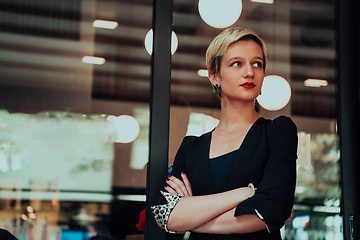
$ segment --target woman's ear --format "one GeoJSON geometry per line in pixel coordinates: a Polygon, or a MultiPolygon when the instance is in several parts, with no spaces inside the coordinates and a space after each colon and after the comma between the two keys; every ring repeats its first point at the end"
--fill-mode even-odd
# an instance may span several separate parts
{"type": "Polygon", "coordinates": [[[217,84],[219,84],[218,75],[213,73],[208,72],[208,77],[212,85],[215,86],[217,84]]]}

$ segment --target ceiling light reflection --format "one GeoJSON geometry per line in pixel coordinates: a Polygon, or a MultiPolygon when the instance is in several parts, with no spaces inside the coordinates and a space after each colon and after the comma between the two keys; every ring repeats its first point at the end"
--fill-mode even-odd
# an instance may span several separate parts
{"type": "MultiPolygon", "coordinates": [[[[150,55],[152,54],[153,46],[153,31],[151,28],[146,35],[145,40],[145,47],[147,51],[150,55]]],[[[172,31],[171,40],[171,52],[173,55],[176,51],[178,46],[178,39],[174,31],[172,31]]]]}
{"type": "Polygon", "coordinates": [[[85,55],[82,59],[83,64],[84,63],[91,64],[101,65],[105,63],[105,59],[100,57],[86,56],[85,55]]]}
{"type": "Polygon", "coordinates": [[[263,3],[269,4],[273,4],[274,1],[272,0],[251,0],[252,2],[263,3]]]}
{"type": "Polygon", "coordinates": [[[93,22],[93,26],[97,28],[114,29],[118,26],[118,23],[114,21],[99,20],[96,20],[93,22]]]}
{"type": "Polygon", "coordinates": [[[242,0],[228,0],[224,1],[212,0],[199,0],[198,4],[198,8],[201,18],[209,25],[215,28],[223,28],[228,27],[235,23],[241,15],[242,9],[242,0]]]}
{"type": "Polygon", "coordinates": [[[146,200],[146,195],[138,195],[124,194],[120,194],[119,196],[118,194],[116,198],[119,200],[130,201],[132,201],[145,202],[146,200]]]}
{"type": "Polygon", "coordinates": [[[199,69],[197,73],[200,77],[208,77],[208,71],[205,69],[199,69]]]}
{"type": "Polygon", "coordinates": [[[313,209],[314,212],[318,212],[333,213],[340,213],[340,207],[335,207],[319,206],[314,206],[313,209]]]}
{"type": "Polygon", "coordinates": [[[263,82],[262,89],[262,94],[257,97],[257,99],[260,105],[264,108],[270,111],[276,111],[281,109],[286,106],[289,101],[291,97],[291,89],[289,83],[283,78],[279,76],[275,75],[270,75],[265,77],[263,82]]]}
{"type": "Polygon", "coordinates": [[[304,81],[304,85],[307,86],[312,87],[316,87],[327,86],[328,84],[329,83],[325,80],[317,79],[308,79],[304,81]]]}

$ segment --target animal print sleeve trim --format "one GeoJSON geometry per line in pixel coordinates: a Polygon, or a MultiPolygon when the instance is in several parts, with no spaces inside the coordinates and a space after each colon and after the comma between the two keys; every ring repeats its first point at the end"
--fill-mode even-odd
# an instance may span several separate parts
{"type": "Polygon", "coordinates": [[[164,230],[169,233],[179,233],[177,232],[171,231],[167,229],[167,224],[169,216],[176,204],[184,197],[182,196],[161,191],[160,191],[162,195],[163,195],[167,202],[167,204],[159,205],[155,205],[150,207],[154,216],[155,219],[160,228],[164,230]]]}

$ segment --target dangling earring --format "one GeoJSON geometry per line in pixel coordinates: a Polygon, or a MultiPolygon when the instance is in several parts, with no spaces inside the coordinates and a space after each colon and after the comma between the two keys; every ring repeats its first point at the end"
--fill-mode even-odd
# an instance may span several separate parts
{"type": "Polygon", "coordinates": [[[216,84],[215,87],[215,94],[218,95],[220,94],[220,91],[219,84],[216,84]]]}

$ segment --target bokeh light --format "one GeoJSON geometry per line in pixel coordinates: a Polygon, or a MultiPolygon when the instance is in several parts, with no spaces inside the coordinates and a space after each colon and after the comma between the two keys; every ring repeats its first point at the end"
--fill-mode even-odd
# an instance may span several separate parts
{"type": "Polygon", "coordinates": [[[318,79],[308,79],[304,81],[304,85],[307,86],[311,87],[315,87],[328,86],[328,82],[326,80],[318,79]]]}
{"type": "Polygon", "coordinates": [[[264,108],[270,111],[276,111],[281,109],[286,106],[289,101],[291,97],[291,89],[289,83],[283,78],[279,76],[275,75],[270,75],[265,77],[263,82],[262,89],[262,94],[257,97],[257,99],[260,105],[264,108]]]}
{"type": "Polygon", "coordinates": [[[118,23],[114,21],[100,20],[96,20],[93,22],[93,26],[97,28],[114,29],[118,26],[118,23]]]}
{"type": "Polygon", "coordinates": [[[99,57],[89,56],[85,56],[82,58],[82,62],[85,63],[90,64],[101,65],[105,63],[105,58],[99,57]]]}
{"type": "Polygon", "coordinates": [[[199,14],[204,21],[209,25],[215,28],[225,28],[230,26],[236,22],[240,16],[242,11],[242,0],[226,0],[222,1],[214,0],[199,0],[198,5],[199,14]]]}
{"type": "Polygon", "coordinates": [[[308,225],[310,220],[310,216],[308,215],[304,215],[300,216],[295,216],[293,219],[292,224],[293,228],[298,229],[305,228],[307,224],[308,225]]]}
{"type": "MultiPolygon", "coordinates": [[[[152,54],[153,46],[153,31],[151,28],[146,35],[145,38],[145,46],[146,50],[150,55],[152,54]]],[[[178,46],[178,39],[174,31],[172,31],[171,40],[171,52],[173,55],[176,51],[178,46]]]]}
{"type": "Polygon", "coordinates": [[[111,115],[106,119],[115,127],[116,136],[114,140],[114,142],[123,143],[128,143],[134,141],[137,137],[139,135],[140,129],[139,125],[137,121],[134,117],[127,115],[122,115],[118,117],[111,115]]]}
{"type": "Polygon", "coordinates": [[[208,73],[207,69],[199,69],[197,73],[200,77],[208,77],[208,73]]]}
{"type": "Polygon", "coordinates": [[[34,212],[33,208],[30,206],[28,206],[27,209],[27,211],[31,213],[34,212]]]}

